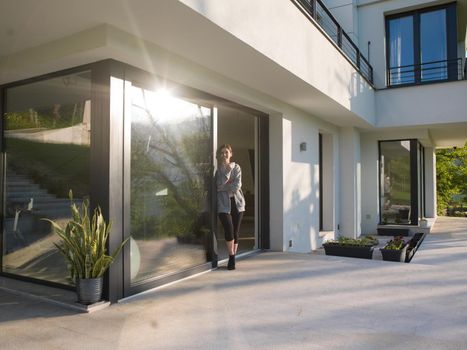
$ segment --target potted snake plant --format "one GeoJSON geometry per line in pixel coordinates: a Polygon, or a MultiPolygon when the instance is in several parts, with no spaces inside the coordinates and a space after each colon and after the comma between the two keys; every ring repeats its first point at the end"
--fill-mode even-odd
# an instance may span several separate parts
{"type": "Polygon", "coordinates": [[[91,219],[89,209],[89,200],[85,199],[82,203],[81,212],[73,201],[72,193],[70,190],[71,210],[72,218],[63,226],[52,220],[44,219],[51,223],[56,233],[60,238],[59,243],[54,243],[64,258],[68,268],[70,278],[75,283],[79,303],[86,304],[90,304],[95,303],[101,300],[103,281],[103,276],[121,250],[128,239],[124,240],[112,254],[108,256],[106,246],[111,227],[111,222],[107,224],[102,214],[100,207],[95,208],[91,219]]]}

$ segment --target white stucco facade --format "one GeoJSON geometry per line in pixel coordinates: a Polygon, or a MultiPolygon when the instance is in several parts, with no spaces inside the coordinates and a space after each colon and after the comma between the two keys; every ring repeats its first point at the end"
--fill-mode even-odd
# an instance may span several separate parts
{"type": "MultiPolygon", "coordinates": [[[[391,89],[386,89],[385,15],[444,2],[419,0],[405,1],[326,1],[332,12],[366,56],[370,41],[370,61],[374,71],[374,86],[366,81],[337,47],[290,1],[279,0],[201,1],[194,0],[129,2],[124,5],[107,0],[97,2],[85,0],[68,8],[59,0],[49,0],[43,10],[38,8],[33,21],[24,14],[25,7],[36,3],[30,0],[14,11],[2,3],[0,10],[8,18],[0,25],[4,32],[14,33],[7,38],[2,37],[0,44],[0,83],[4,84],[109,58],[126,63],[165,78],[257,110],[269,116],[269,191],[270,249],[280,251],[309,252],[321,247],[323,237],[320,233],[320,195],[322,199],[322,231],[331,232],[333,236],[357,237],[363,234],[375,233],[379,220],[378,140],[418,139],[425,148],[426,216],[436,217],[436,182],[434,149],[463,144],[467,136],[467,113],[465,107],[467,80],[391,89]],[[65,31],[59,31],[63,26],[63,16],[70,11],[75,11],[65,31]],[[322,163],[323,179],[320,178],[319,134],[323,135],[322,163]],[[16,23],[35,23],[26,30],[16,23]],[[47,13],[51,7],[57,9],[54,17],[47,13]],[[307,150],[299,149],[304,142],[307,150]],[[320,194],[320,180],[324,188],[320,194]]],[[[459,38],[459,52],[466,48],[461,42],[466,38],[459,38]]]]}

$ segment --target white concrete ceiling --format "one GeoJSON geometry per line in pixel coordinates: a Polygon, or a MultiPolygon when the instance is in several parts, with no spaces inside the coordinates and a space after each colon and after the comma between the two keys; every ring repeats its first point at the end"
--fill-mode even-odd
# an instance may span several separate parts
{"type": "MultiPolygon", "coordinates": [[[[259,53],[253,48],[242,42],[176,0],[18,0],[12,1],[0,0],[0,58],[26,49],[44,44],[105,23],[165,48],[171,52],[178,54],[214,71],[312,114],[339,126],[357,126],[364,129],[371,129],[370,125],[334,101],[259,53]]],[[[466,125],[447,125],[429,128],[435,145],[441,147],[450,144],[463,142],[467,134],[466,125]]],[[[465,21],[467,14],[467,0],[461,0],[458,4],[460,22],[465,21]]]]}
{"type": "Polygon", "coordinates": [[[467,138],[467,123],[460,124],[440,125],[429,128],[430,133],[435,145],[435,147],[440,148],[463,147],[466,142],[467,138]]]}
{"type": "Polygon", "coordinates": [[[356,126],[365,128],[372,127],[367,122],[271,60],[178,1],[172,0],[79,0],[17,0],[13,3],[3,0],[0,3],[0,58],[26,49],[44,44],[102,24],[108,24],[148,41],[230,78],[339,126],[356,126]]]}

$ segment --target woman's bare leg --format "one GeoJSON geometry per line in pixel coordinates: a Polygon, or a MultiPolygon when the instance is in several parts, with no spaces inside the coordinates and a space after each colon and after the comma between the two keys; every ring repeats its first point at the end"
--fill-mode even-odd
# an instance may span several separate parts
{"type": "Polygon", "coordinates": [[[234,240],[230,240],[232,241],[226,241],[227,251],[229,255],[230,256],[235,255],[236,251],[236,246],[239,246],[234,244],[234,240]]]}

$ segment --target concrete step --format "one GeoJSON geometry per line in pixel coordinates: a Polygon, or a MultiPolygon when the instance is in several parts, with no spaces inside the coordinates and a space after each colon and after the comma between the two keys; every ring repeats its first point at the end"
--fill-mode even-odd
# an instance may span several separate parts
{"type": "Polygon", "coordinates": [[[6,183],[6,187],[9,188],[13,188],[32,187],[30,186],[39,188],[41,187],[37,184],[28,180],[22,180],[10,181],[7,179],[6,183]]]}
{"type": "Polygon", "coordinates": [[[28,203],[32,197],[34,199],[34,203],[45,202],[46,202],[50,201],[58,198],[55,195],[47,193],[33,194],[23,193],[25,194],[18,194],[14,195],[10,193],[6,193],[6,200],[7,202],[16,203],[28,203]]]}
{"type": "Polygon", "coordinates": [[[29,192],[33,193],[37,192],[40,193],[46,193],[47,191],[39,186],[37,185],[31,184],[27,184],[29,185],[22,185],[6,186],[6,192],[10,192],[15,193],[15,192],[20,193],[29,192]]]}
{"type": "Polygon", "coordinates": [[[34,184],[30,181],[31,180],[26,178],[24,179],[20,179],[8,177],[8,174],[7,176],[6,187],[15,186],[25,185],[29,185],[34,184]]]}
{"type": "Polygon", "coordinates": [[[7,178],[14,179],[29,179],[29,177],[27,175],[19,174],[12,172],[8,170],[7,169],[6,176],[7,174],[7,178]]]}

